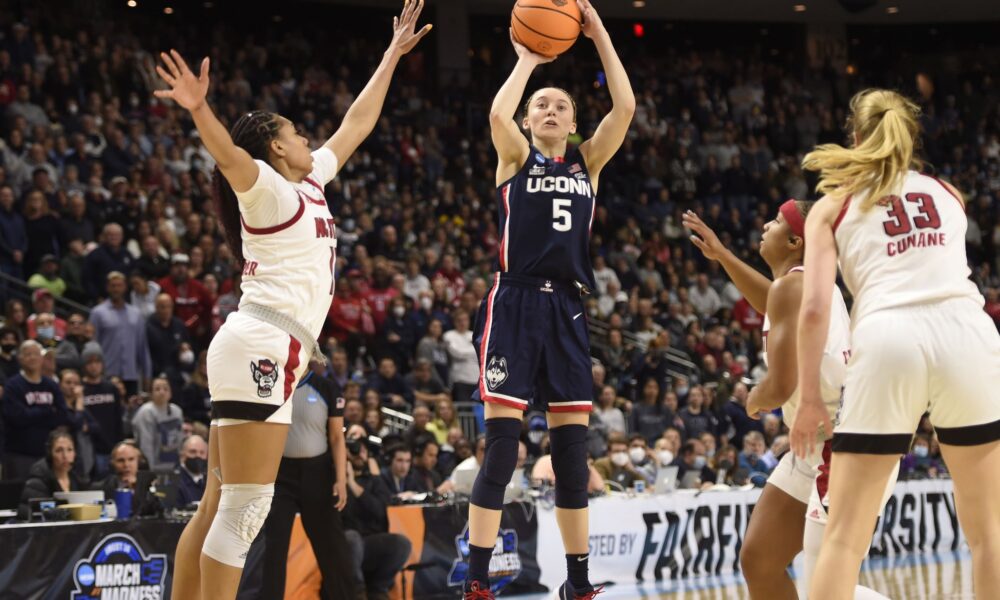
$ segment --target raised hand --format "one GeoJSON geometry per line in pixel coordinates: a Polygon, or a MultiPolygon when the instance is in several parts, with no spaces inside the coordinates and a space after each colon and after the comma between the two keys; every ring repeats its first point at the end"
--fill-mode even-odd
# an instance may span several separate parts
{"type": "Polygon", "coordinates": [[[170,98],[189,111],[193,111],[201,107],[205,102],[209,85],[209,58],[205,57],[201,63],[199,76],[195,76],[181,56],[176,50],[171,50],[169,54],[161,52],[161,57],[166,68],[157,65],[156,70],[160,77],[172,88],[168,90],[155,90],[154,95],[159,98],[170,98]]]}
{"type": "Polygon", "coordinates": [[[556,57],[548,57],[534,52],[516,40],[512,27],[509,31],[511,42],[519,59],[526,59],[532,61],[535,65],[548,63],[554,61],[556,57]]]}
{"type": "Polygon", "coordinates": [[[415,26],[424,6],[424,0],[404,0],[404,7],[402,12],[398,17],[394,17],[394,34],[389,48],[397,50],[402,54],[406,54],[432,29],[433,25],[427,24],[415,33],[415,26]]]}
{"type": "Polygon", "coordinates": [[[602,22],[599,16],[589,0],[576,0],[583,19],[582,32],[586,37],[593,39],[597,36],[606,32],[602,22]]]}
{"type": "Polygon", "coordinates": [[[706,258],[713,260],[719,260],[726,249],[713,230],[709,227],[692,211],[689,210],[682,214],[682,220],[683,226],[693,232],[689,238],[693,244],[701,250],[706,258]]]}

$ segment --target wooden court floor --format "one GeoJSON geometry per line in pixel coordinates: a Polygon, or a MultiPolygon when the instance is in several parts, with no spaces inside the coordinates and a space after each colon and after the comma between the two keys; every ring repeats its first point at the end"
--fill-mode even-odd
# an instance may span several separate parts
{"type": "MultiPolygon", "coordinates": [[[[978,597],[972,593],[972,567],[971,558],[966,551],[952,554],[910,557],[903,559],[881,559],[868,561],[861,574],[860,583],[894,600],[971,600],[978,597]]],[[[599,600],[645,599],[650,600],[749,600],[749,595],[741,578],[709,578],[679,584],[675,582],[642,585],[616,585],[609,587],[599,600]]],[[[540,595],[504,597],[519,600],[539,600],[552,596],[540,595]]],[[[979,596],[979,600],[1000,598],[1000,590],[993,596],[979,596]]]]}

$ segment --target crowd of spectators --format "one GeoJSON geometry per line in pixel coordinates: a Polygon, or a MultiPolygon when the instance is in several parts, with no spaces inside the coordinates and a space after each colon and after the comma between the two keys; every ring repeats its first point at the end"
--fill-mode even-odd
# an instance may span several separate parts
{"type": "MultiPolygon", "coordinates": [[[[0,47],[0,360],[3,478],[55,480],[62,488],[91,485],[106,489],[135,480],[136,469],[180,470],[202,488],[210,404],[204,354],[213,334],[240,302],[240,271],[222,237],[211,200],[212,161],[184,109],[154,99],[154,52],[173,44],[190,60],[212,52],[211,105],[227,124],[251,107],[275,111],[298,123],[315,147],[334,131],[388,40],[389,21],[373,11],[381,27],[370,35],[346,34],[327,48],[315,33],[279,26],[258,37],[219,21],[175,23],[134,19],[70,28],[32,16],[4,27],[0,47]]],[[[812,183],[798,166],[802,154],[819,142],[844,142],[845,107],[851,92],[865,85],[893,85],[914,96],[924,109],[924,156],[968,198],[968,247],[972,277],[987,299],[986,309],[1000,325],[1000,125],[995,50],[938,79],[931,72],[860,72],[807,67],[795,53],[774,55],[765,45],[711,49],[677,40],[654,43],[615,33],[639,101],[633,125],[624,145],[603,174],[591,245],[597,289],[586,300],[592,335],[595,408],[588,445],[593,462],[591,489],[653,481],[660,466],[677,465],[681,480],[692,486],[760,484],[789,446],[779,415],[752,420],[744,412],[748,385],[761,376],[761,316],[752,309],[715,263],[704,261],[679,223],[682,210],[694,209],[735,253],[766,273],[757,251],[762,226],[786,197],[811,198],[812,183]]],[[[482,441],[459,423],[455,403],[466,403],[480,376],[470,329],[487,290],[499,240],[487,106],[514,58],[498,28],[478,22],[469,83],[434,74],[432,49],[419,50],[401,67],[376,130],[325,191],[338,228],[338,282],[321,341],[331,354],[323,373],[342,389],[358,489],[383,484],[392,496],[462,490],[482,456],[482,441]],[[413,423],[402,433],[386,424],[383,407],[409,416],[413,423]]],[[[551,65],[532,84],[552,79],[574,94],[582,137],[591,132],[610,105],[594,53],[582,47],[551,65]]],[[[533,467],[535,479],[551,479],[544,416],[526,415],[520,465],[533,467]]],[[[936,476],[945,472],[932,430],[925,422],[904,462],[904,475],[936,476]]]]}

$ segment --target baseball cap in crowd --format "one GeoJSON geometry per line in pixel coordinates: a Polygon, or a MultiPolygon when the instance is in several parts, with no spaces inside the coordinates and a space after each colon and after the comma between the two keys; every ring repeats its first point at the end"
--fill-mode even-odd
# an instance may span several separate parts
{"type": "Polygon", "coordinates": [[[32,295],[32,300],[37,301],[42,298],[47,297],[52,298],[52,293],[47,289],[43,288],[39,288],[34,291],[32,295]]]}
{"type": "Polygon", "coordinates": [[[57,258],[52,254],[44,254],[40,260],[40,264],[50,263],[49,262],[58,264],[57,258]]]}
{"type": "Polygon", "coordinates": [[[190,260],[187,254],[179,253],[174,253],[171,258],[171,264],[189,264],[190,260]]]}
{"type": "Polygon", "coordinates": [[[363,276],[360,270],[355,268],[352,268],[345,273],[348,278],[362,278],[363,276]]]}
{"type": "Polygon", "coordinates": [[[81,355],[82,360],[84,364],[85,364],[96,358],[97,359],[103,361],[103,353],[100,347],[88,345],[83,351],[81,355]]]}

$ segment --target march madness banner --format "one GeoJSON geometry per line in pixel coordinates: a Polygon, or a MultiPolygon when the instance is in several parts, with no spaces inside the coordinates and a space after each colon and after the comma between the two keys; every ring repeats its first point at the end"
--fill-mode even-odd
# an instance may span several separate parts
{"type": "MultiPolygon", "coordinates": [[[[699,493],[680,491],[668,495],[631,497],[621,496],[598,498],[590,503],[590,574],[593,582],[633,582],[695,579],[706,576],[727,575],[739,572],[739,553],[749,517],[760,495],[760,490],[699,493]]],[[[899,482],[885,509],[872,543],[871,556],[892,556],[928,552],[949,552],[960,547],[962,540],[959,530],[950,480],[899,482]]],[[[538,560],[541,571],[541,583],[551,588],[559,585],[565,578],[564,554],[553,510],[540,509],[538,520],[538,560]]]]}

